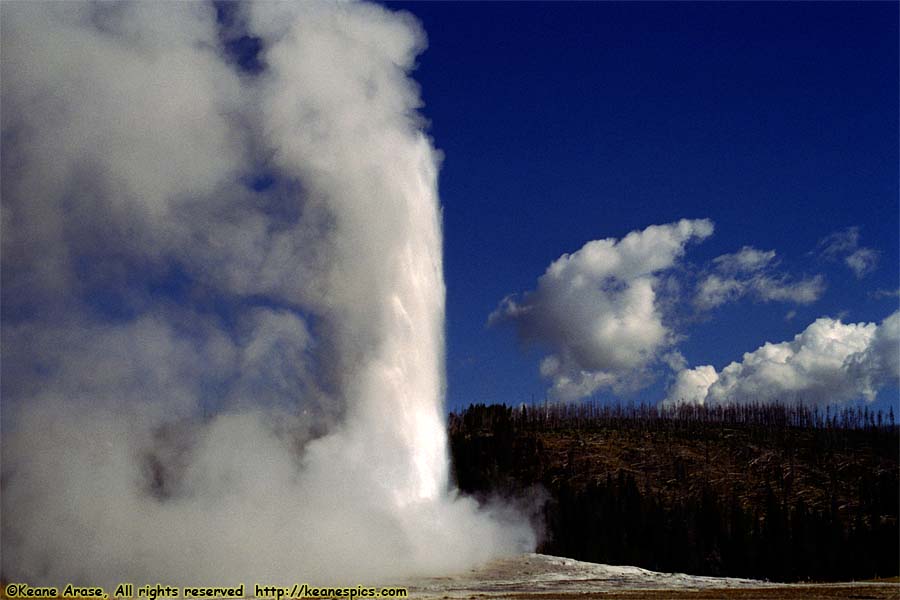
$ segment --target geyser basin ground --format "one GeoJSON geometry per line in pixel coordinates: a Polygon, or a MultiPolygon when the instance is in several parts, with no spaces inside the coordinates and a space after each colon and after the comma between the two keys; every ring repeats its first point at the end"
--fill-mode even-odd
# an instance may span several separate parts
{"type": "Polygon", "coordinates": [[[529,553],[510,558],[494,560],[483,566],[455,576],[418,579],[408,583],[411,599],[468,598],[602,598],[607,600],[625,598],[632,600],[689,598],[693,599],[732,598],[749,600],[802,598],[821,599],[844,598],[869,598],[873,599],[900,598],[900,582],[862,582],[831,584],[774,584],[769,582],[745,579],[697,576],[675,573],[660,573],[636,567],[596,564],[560,557],[529,553]]]}

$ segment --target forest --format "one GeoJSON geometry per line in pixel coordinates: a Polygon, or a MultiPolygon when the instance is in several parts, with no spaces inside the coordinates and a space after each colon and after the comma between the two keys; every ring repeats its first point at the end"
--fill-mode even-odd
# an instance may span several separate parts
{"type": "Polygon", "coordinates": [[[543,536],[538,552],[600,563],[633,565],[659,571],[754,578],[775,581],[843,581],[895,576],[900,572],[900,531],[898,527],[900,438],[893,411],[873,411],[864,406],[822,408],[803,405],[757,404],[708,407],[693,405],[667,407],[589,403],[509,406],[476,404],[448,417],[454,471],[460,490],[481,499],[501,496],[530,510],[543,536]]]}

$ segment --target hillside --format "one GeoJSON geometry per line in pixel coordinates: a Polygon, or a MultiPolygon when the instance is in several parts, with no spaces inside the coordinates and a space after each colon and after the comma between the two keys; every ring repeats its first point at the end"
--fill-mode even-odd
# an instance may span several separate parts
{"type": "Polygon", "coordinates": [[[545,526],[545,540],[537,551],[591,562],[634,565],[654,570],[787,581],[834,581],[896,575],[900,570],[898,544],[898,453],[900,438],[892,417],[858,408],[834,413],[799,407],[749,406],[726,409],[685,408],[663,412],[649,407],[615,408],[590,405],[512,408],[476,405],[450,417],[450,439],[456,477],[462,491],[485,497],[498,494],[512,498],[540,498],[535,513],[545,526]]]}

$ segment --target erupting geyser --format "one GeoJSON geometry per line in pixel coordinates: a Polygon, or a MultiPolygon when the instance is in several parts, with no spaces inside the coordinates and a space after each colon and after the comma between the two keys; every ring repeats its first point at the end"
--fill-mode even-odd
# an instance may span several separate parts
{"type": "Polygon", "coordinates": [[[7,580],[98,585],[118,582],[222,585],[239,581],[353,583],[451,571],[534,545],[533,533],[520,517],[501,507],[480,508],[450,486],[443,409],[444,292],[436,152],[422,129],[417,88],[407,75],[425,39],[414,19],[367,4],[260,3],[217,10],[212,4],[2,4],[3,378],[2,574],[7,580]],[[222,48],[244,35],[260,40],[258,64],[248,67],[222,48]]]}

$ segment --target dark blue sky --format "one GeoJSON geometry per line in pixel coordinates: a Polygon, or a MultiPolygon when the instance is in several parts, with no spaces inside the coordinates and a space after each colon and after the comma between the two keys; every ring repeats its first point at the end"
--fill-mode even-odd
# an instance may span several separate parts
{"type": "MultiPolygon", "coordinates": [[[[684,218],[709,218],[717,225],[714,236],[689,248],[682,265],[687,272],[702,269],[712,258],[748,246],[777,252],[780,271],[795,278],[823,274],[828,288],[819,300],[806,306],[745,298],[704,315],[694,315],[686,299],[673,313],[676,331],[686,337],[678,346],[691,366],[710,363],[718,369],[765,343],[789,340],[819,316],[841,317],[845,322],[880,321],[897,308],[897,297],[878,292],[898,290],[898,7],[897,3],[389,3],[388,7],[408,10],[422,22],[430,41],[414,75],[421,86],[432,137],[445,155],[440,181],[445,227],[445,264],[448,292],[448,405],[451,410],[473,402],[541,400],[548,385],[538,374],[538,363],[546,348],[521,346],[511,328],[486,328],[486,319],[505,295],[532,289],[550,262],[594,239],[619,238],[631,231],[684,218]],[[828,261],[814,252],[820,239],[849,227],[859,227],[859,244],[881,253],[875,271],[860,280],[839,261],[828,261]]],[[[657,401],[664,392],[667,377],[662,370],[658,383],[625,399],[657,401]]]]}
{"type": "MultiPolygon", "coordinates": [[[[545,339],[524,344],[511,324],[488,327],[487,319],[505,296],[531,291],[550,263],[594,240],[613,238],[682,219],[710,219],[716,226],[712,237],[687,246],[685,256],[663,274],[681,287],[658,297],[664,325],[677,339],[661,350],[678,349],[689,368],[710,364],[718,370],[767,343],[789,341],[819,317],[841,318],[845,323],[880,322],[897,309],[900,284],[900,211],[898,177],[898,3],[452,3],[387,3],[388,8],[408,10],[421,22],[430,42],[413,75],[420,86],[429,133],[444,156],[440,177],[447,291],[447,409],[456,410],[476,401],[513,403],[544,400],[551,382],[538,374],[541,358],[560,351],[545,339]],[[713,272],[713,259],[746,246],[777,253],[767,272],[768,281],[788,285],[821,276],[825,288],[813,302],[765,301],[751,293],[710,310],[699,310],[693,301],[699,281],[713,272]],[[858,277],[843,261],[855,247],[878,255],[876,267],[858,277]],[[855,231],[852,249],[828,256],[826,240],[845,239],[855,231]]],[[[92,276],[97,258],[89,254],[83,263],[85,304],[102,320],[128,322],[147,308],[134,297],[194,306],[201,313],[213,313],[229,331],[242,308],[274,305],[264,295],[232,300],[209,293],[177,262],[132,268],[133,282],[92,276]]],[[[262,40],[248,36],[235,19],[238,4],[217,2],[221,38],[229,56],[247,76],[265,71],[262,40]]],[[[655,356],[641,377],[645,384],[627,393],[600,387],[598,399],[655,403],[665,397],[674,373],[655,356]]],[[[263,166],[249,165],[248,186],[257,192],[288,185],[263,166]]],[[[7,324],[35,313],[34,299],[4,297],[3,318],[7,324]]],[[[882,391],[877,404],[900,406],[896,386],[882,391]]],[[[274,192],[270,209],[284,210],[274,192]]]]}

